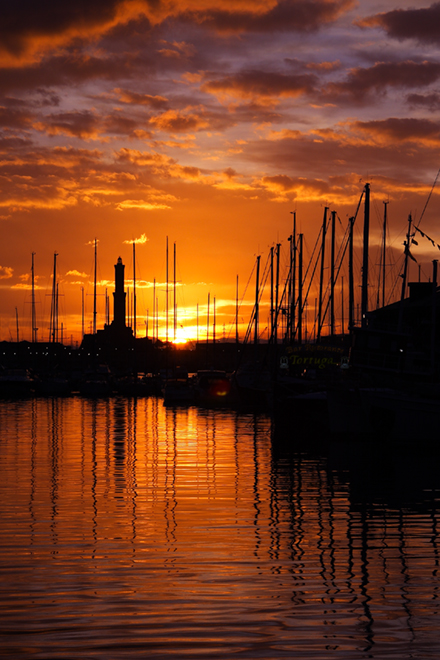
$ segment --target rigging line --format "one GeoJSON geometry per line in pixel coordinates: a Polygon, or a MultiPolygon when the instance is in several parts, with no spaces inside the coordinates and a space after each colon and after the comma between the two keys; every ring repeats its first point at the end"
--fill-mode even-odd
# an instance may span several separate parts
{"type": "Polygon", "coordinates": [[[419,227],[431,197],[436,184],[440,174],[440,168],[439,168],[433,184],[427,199],[416,228],[418,228],[419,227]]]}
{"type": "MultiPolygon", "coordinates": [[[[303,281],[305,282],[307,278],[309,270],[313,261],[314,254],[317,247],[323,230],[322,226],[322,224],[319,232],[311,255],[304,276],[303,281]]],[[[320,251],[320,249],[317,256],[316,264],[315,262],[315,267],[312,274],[312,280],[318,262],[320,251]]]]}
{"type": "MultiPolygon", "coordinates": [[[[335,284],[337,282],[343,262],[344,258],[349,242],[349,226],[347,226],[346,231],[344,235],[343,241],[346,240],[345,246],[344,246],[339,264],[336,270],[335,284]]],[[[327,313],[330,302],[330,296],[329,294],[323,316],[322,317],[321,328],[318,329],[321,330],[327,313]]],[[[339,249],[338,258],[342,249],[343,243],[342,241],[339,249]]],[[[328,284],[325,292],[324,299],[326,296],[327,292],[329,288],[329,284],[328,284]]]]}
{"type": "MultiPolygon", "coordinates": [[[[265,272],[268,267],[269,257],[268,255],[266,262],[263,273],[262,280],[262,286],[259,291],[259,297],[258,302],[261,302],[262,293],[263,293],[262,289],[267,281],[268,274],[265,272]]],[[[254,262],[254,265],[250,275],[243,294],[238,306],[238,313],[240,310],[243,302],[249,285],[254,272],[256,268],[256,262],[254,262]]],[[[235,325],[235,320],[231,322],[229,331],[228,332],[228,339],[235,325]]],[[[249,324],[251,328],[254,320],[254,311],[253,309],[249,324]]],[[[247,341],[247,333],[246,331],[245,340],[245,344],[247,341]]]]}
{"type": "MultiPolygon", "coordinates": [[[[316,259],[305,296],[304,297],[303,304],[301,308],[301,312],[303,313],[307,304],[310,291],[314,278],[318,264],[320,253],[319,249],[316,259]]],[[[315,248],[314,249],[310,260],[303,280],[303,286],[305,285],[306,279],[310,266],[314,252],[315,248]]],[[[322,232],[322,226],[315,244],[316,247],[322,232]]],[[[295,302],[295,309],[299,304],[299,296],[295,302]]],[[[295,327],[295,336],[298,328],[298,323],[295,327]]]]}

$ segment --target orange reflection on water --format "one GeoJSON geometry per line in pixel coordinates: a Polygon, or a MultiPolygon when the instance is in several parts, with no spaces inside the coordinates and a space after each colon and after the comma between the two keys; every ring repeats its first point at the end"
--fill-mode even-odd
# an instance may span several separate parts
{"type": "MultiPolygon", "coordinates": [[[[0,402],[1,453],[0,458],[1,626],[8,630],[4,653],[43,658],[76,657],[229,657],[240,652],[244,658],[264,657],[327,658],[358,660],[386,657],[388,651],[405,660],[409,649],[422,655],[428,647],[437,649],[438,543],[435,501],[424,509],[356,503],[356,479],[343,470],[331,469],[326,456],[282,451],[273,438],[270,420],[264,416],[187,408],[165,408],[161,399],[110,398],[93,400],[75,397],[0,402]]],[[[284,440],[292,444],[294,429],[288,428],[284,440]]],[[[387,480],[392,466],[379,463],[387,480]]],[[[362,473],[377,468],[365,462],[362,473]]]]}

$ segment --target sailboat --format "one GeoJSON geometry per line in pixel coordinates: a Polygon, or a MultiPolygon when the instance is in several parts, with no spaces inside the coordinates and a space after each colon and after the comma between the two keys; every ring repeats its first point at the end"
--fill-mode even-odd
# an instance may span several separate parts
{"type": "Polygon", "coordinates": [[[411,238],[411,215],[408,219],[408,230],[404,247],[405,258],[403,271],[401,296],[399,301],[370,312],[364,310],[360,327],[353,327],[349,369],[346,380],[328,390],[328,409],[330,430],[334,436],[354,438],[359,437],[395,443],[413,443],[417,441],[430,441],[435,438],[440,409],[439,352],[439,338],[437,318],[440,299],[437,284],[437,260],[433,261],[432,282],[407,282],[408,260],[413,257],[410,252],[411,238]],[[408,286],[409,296],[404,295],[408,286]]]}

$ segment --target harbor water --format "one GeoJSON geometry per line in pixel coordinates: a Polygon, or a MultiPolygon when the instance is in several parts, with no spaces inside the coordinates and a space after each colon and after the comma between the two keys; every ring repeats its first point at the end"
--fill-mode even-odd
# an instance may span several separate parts
{"type": "Polygon", "coordinates": [[[31,659],[207,659],[224,658],[319,660],[440,658],[440,455],[414,447],[397,450],[357,443],[333,443],[310,423],[295,424],[294,419],[279,425],[267,415],[191,407],[167,409],[159,397],[90,399],[74,396],[63,398],[33,398],[0,401],[0,562],[1,578],[0,657],[31,659]]]}

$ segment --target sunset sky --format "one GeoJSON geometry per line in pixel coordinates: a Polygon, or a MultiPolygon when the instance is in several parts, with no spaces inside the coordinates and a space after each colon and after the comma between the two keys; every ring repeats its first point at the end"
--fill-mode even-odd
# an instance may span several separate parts
{"type": "MultiPolygon", "coordinates": [[[[15,340],[16,308],[20,323],[20,339],[31,339],[30,255],[35,252],[36,310],[39,341],[48,338],[54,252],[58,253],[59,309],[65,338],[81,339],[81,302],[84,289],[87,332],[92,319],[93,299],[94,239],[98,241],[98,327],[104,326],[105,290],[112,298],[115,262],[120,255],[126,266],[126,285],[130,288],[133,271],[132,241],[137,241],[136,255],[138,335],[144,336],[147,310],[151,335],[154,279],[162,327],[165,307],[166,243],[168,236],[170,280],[176,243],[178,325],[185,337],[194,338],[198,305],[200,324],[206,323],[207,299],[216,299],[217,337],[230,336],[234,321],[237,275],[239,280],[240,322],[244,331],[250,316],[254,292],[253,268],[258,254],[263,268],[270,248],[280,242],[282,273],[287,265],[293,210],[297,217],[297,231],[304,234],[306,266],[317,239],[324,207],[337,211],[337,235],[340,242],[366,182],[371,183],[371,305],[374,300],[384,201],[388,201],[389,233],[388,286],[391,292],[401,263],[408,213],[424,233],[411,250],[424,280],[431,276],[431,260],[440,257],[440,181],[434,186],[440,163],[440,3],[364,0],[104,0],[38,3],[19,0],[3,4],[0,26],[0,340],[15,340]]],[[[355,229],[359,241],[363,227],[360,214],[355,229]]],[[[417,266],[412,262],[412,278],[418,277],[417,266]]]]}

